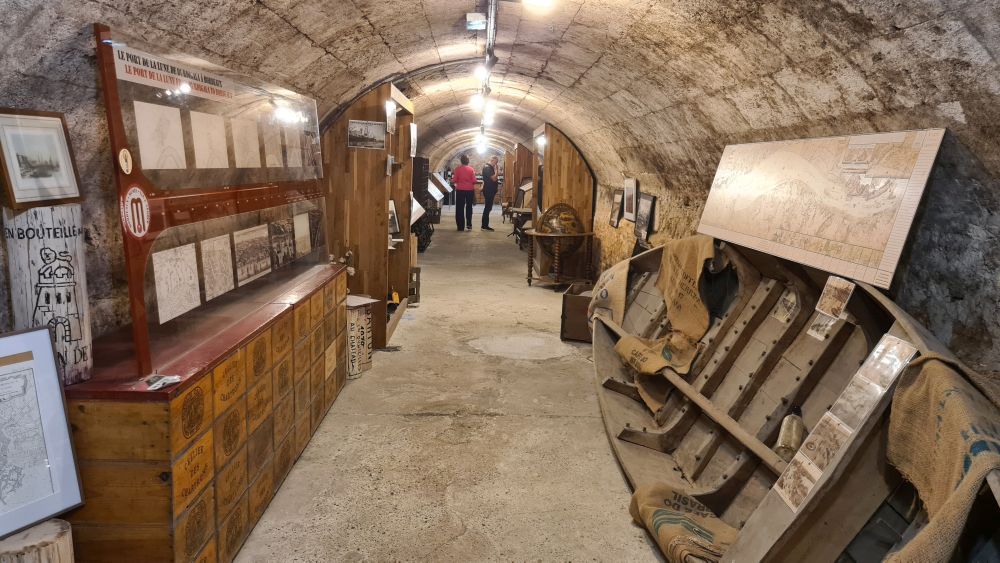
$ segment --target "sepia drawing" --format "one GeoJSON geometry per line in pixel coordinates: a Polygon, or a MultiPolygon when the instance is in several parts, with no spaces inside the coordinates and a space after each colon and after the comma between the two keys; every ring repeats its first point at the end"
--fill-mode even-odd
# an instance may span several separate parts
{"type": "Polygon", "coordinates": [[[158,320],[161,325],[201,305],[200,297],[195,243],[185,245],[154,253],[152,259],[157,302],[158,320]]]}
{"type": "Polygon", "coordinates": [[[312,251],[308,213],[302,213],[294,216],[293,220],[293,224],[295,236],[295,244],[296,256],[300,257],[305,255],[312,251]]]}
{"type": "Polygon", "coordinates": [[[842,278],[835,276],[829,276],[822,293],[816,305],[816,310],[831,317],[838,318],[842,318],[845,312],[847,304],[855,288],[855,284],[842,278]]]}
{"type": "Polygon", "coordinates": [[[284,133],[286,161],[288,167],[303,167],[302,137],[302,129],[298,126],[283,126],[284,133]]]}
{"type": "Polygon", "coordinates": [[[277,270],[289,265],[295,258],[295,236],[292,219],[282,219],[269,224],[271,263],[272,269],[277,270]]]}
{"type": "Polygon", "coordinates": [[[825,470],[830,464],[842,446],[846,444],[853,430],[830,412],[825,412],[802,444],[799,450],[821,471],[825,470]]]}
{"type": "Polygon", "coordinates": [[[260,140],[256,120],[233,118],[231,124],[235,162],[236,168],[257,168],[261,167],[260,148],[260,140]]]}
{"type": "Polygon", "coordinates": [[[268,234],[268,228],[266,224],[235,232],[233,236],[235,252],[235,260],[238,286],[242,286],[267,274],[271,271],[271,247],[268,234]]]}
{"type": "Polygon", "coordinates": [[[793,512],[797,512],[802,505],[820,477],[822,472],[799,451],[793,458],[775,483],[774,488],[778,494],[793,512]]]}
{"type": "Polygon", "coordinates": [[[200,247],[205,297],[205,301],[208,301],[233,289],[234,289],[234,275],[231,240],[230,235],[226,235],[210,238],[200,242],[200,247]]]}
{"type": "Polygon", "coordinates": [[[142,169],[187,169],[187,164],[182,130],[180,109],[171,107],[135,101],[134,106],[139,149],[139,158],[142,169]]]}
{"type": "Polygon", "coordinates": [[[227,141],[225,130],[225,121],[223,117],[210,114],[191,111],[190,116],[196,167],[201,169],[228,168],[229,164],[227,141]]]}

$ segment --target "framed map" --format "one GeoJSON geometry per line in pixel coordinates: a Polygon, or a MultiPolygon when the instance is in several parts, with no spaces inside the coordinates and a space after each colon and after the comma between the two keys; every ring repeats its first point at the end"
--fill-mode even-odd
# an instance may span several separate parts
{"type": "Polygon", "coordinates": [[[7,334],[0,338],[0,424],[3,429],[0,460],[0,538],[82,504],[82,494],[70,438],[62,387],[57,371],[49,330],[45,327],[7,334]]]}
{"type": "Polygon", "coordinates": [[[888,289],[944,134],[944,129],[922,130],[748,144],[727,146],[723,153],[698,228],[698,232],[888,289]]]}

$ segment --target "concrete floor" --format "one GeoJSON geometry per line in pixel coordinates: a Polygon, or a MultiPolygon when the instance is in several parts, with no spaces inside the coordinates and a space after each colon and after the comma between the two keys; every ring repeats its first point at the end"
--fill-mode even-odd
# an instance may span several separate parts
{"type": "Polygon", "coordinates": [[[589,345],[573,345],[559,341],[561,295],[525,285],[526,257],[507,236],[511,225],[493,219],[494,233],[480,231],[477,206],[473,232],[456,233],[452,216],[444,217],[427,252],[418,258],[422,271],[421,304],[407,311],[389,345],[399,350],[376,352],[373,369],[346,387],[246,543],[237,561],[512,561],[541,560],[656,561],[654,550],[628,516],[629,490],[610,451],[596,400],[589,345]]]}

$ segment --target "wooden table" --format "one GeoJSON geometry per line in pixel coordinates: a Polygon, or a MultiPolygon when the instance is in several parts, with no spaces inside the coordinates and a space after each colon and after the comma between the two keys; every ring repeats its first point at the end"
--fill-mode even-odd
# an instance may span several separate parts
{"type": "Polygon", "coordinates": [[[534,281],[559,285],[583,280],[577,279],[562,279],[561,272],[561,260],[560,251],[563,239],[583,237],[584,241],[585,271],[585,278],[588,282],[592,277],[592,265],[591,248],[594,232],[573,234],[559,233],[542,233],[532,229],[523,230],[524,235],[532,239],[529,244],[528,273],[527,282],[530,287],[534,281]],[[552,278],[535,277],[533,273],[534,259],[534,237],[552,238],[554,249],[552,272],[552,278]]]}

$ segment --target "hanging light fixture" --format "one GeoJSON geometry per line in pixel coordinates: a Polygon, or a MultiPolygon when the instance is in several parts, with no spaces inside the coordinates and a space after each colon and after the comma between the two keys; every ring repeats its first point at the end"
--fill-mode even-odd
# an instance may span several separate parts
{"type": "Polygon", "coordinates": [[[475,93],[470,99],[470,104],[474,111],[482,111],[485,103],[485,99],[482,93],[475,93]]]}
{"type": "Polygon", "coordinates": [[[480,81],[484,81],[488,78],[490,73],[488,69],[487,69],[485,65],[478,65],[473,72],[474,76],[480,81]]]}

